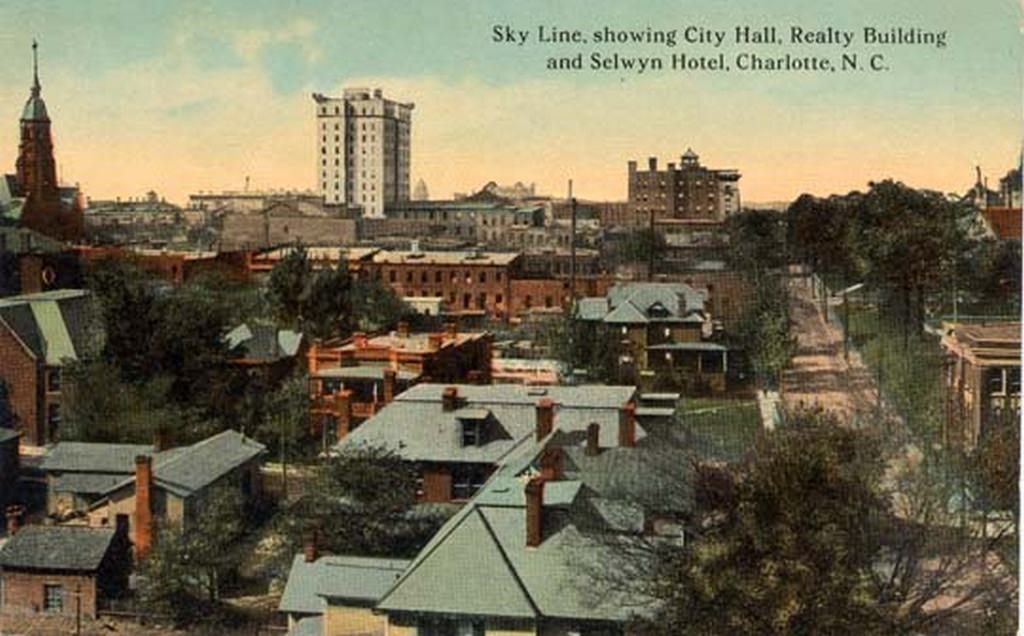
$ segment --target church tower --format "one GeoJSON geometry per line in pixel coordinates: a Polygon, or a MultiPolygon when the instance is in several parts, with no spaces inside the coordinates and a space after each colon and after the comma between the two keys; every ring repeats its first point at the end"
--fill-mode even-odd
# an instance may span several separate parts
{"type": "Polygon", "coordinates": [[[42,97],[38,71],[38,44],[33,40],[33,82],[30,95],[23,109],[20,121],[20,140],[15,179],[19,194],[24,200],[21,216],[21,225],[59,240],[76,241],[81,238],[83,228],[82,209],[77,197],[66,203],[62,202],[53,150],[50,119],[42,97]]]}

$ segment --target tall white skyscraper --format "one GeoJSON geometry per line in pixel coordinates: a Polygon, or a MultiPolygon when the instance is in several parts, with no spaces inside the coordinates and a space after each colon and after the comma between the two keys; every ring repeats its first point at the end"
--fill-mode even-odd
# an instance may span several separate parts
{"type": "Polygon", "coordinates": [[[364,217],[383,217],[385,203],[409,200],[410,148],[410,135],[412,103],[401,103],[385,99],[380,89],[351,88],[344,90],[341,98],[312,94],[316,105],[317,182],[319,191],[329,205],[342,203],[363,208],[364,217]]]}

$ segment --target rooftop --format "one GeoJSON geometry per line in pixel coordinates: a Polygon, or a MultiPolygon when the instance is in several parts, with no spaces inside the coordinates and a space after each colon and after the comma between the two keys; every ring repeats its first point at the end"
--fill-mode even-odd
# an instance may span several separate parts
{"type": "Polygon", "coordinates": [[[294,557],[286,585],[279,604],[279,611],[291,613],[318,614],[324,611],[325,599],[341,599],[353,604],[370,606],[376,603],[395,582],[408,565],[411,560],[345,556],[322,556],[314,561],[308,563],[302,553],[294,557]]]}
{"type": "Polygon", "coordinates": [[[373,255],[372,262],[379,264],[417,264],[440,265],[493,266],[508,266],[521,256],[518,252],[437,251],[412,251],[382,250],[373,255]]]}
{"type": "Polygon", "coordinates": [[[116,532],[111,528],[94,528],[82,526],[50,526],[32,525],[21,528],[0,550],[0,566],[7,568],[27,568],[45,570],[64,570],[90,572],[97,570],[110,547],[116,532]]]}
{"type": "Polygon", "coordinates": [[[301,345],[303,337],[301,333],[286,329],[278,329],[275,325],[255,324],[242,324],[229,332],[225,338],[232,350],[237,350],[245,360],[264,362],[271,362],[284,358],[295,357],[301,345]]]}
{"type": "Polygon", "coordinates": [[[704,318],[705,295],[684,283],[620,283],[610,288],[606,296],[581,299],[578,304],[578,312],[581,319],[588,321],[602,321],[609,324],[644,324],[652,322],[683,322],[704,323],[704,318]]]}
{"type": "Polygon", "coordinates": [[[66,360],[76,360],[98,353],[103,341],[98,328],[100,322],[97,304],[88,290],[62,289],[0,299],[0,323],[5,323],[37,358],[52,366],[59,366],[66,360]]]}

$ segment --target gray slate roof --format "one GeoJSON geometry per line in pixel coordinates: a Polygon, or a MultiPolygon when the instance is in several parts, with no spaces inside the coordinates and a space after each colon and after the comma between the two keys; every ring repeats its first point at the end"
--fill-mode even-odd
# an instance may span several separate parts
{"type": "Polygon", "coordinates": [[[284,329],[279,329],[275,326],[262,324],[241,324],[224,336],[232,350],[236,350],[248,359],[267,362],[271,362],[284,358],[295,356],[301,344],[303,335],[295,331],[284,329]]]}
{"type": "Polygon", "coordinates": [[[130,474],[134,472],[135,457],[139,455],[151,455],[155,452],[152,445],[97,443],[64,441],[56,444],[48,451],[40,466],[42,470],[50,472],[76,472],[130,474]]]}
{"type": "Polygon", "coordinates": [[[17,430],[8,428],[0,427],[0,444],[14,440],[16,440],[19,438],[20,434],[17,430]]]}
{"type": "MultiPolygon", "coordinates": [[[[226,430],[190,446],[173,449],[159,454],[154,461],[153,476],[155,484],[181,497],[189,497],[227,474],[266,452],[265,446],[233,430],[226,430]]],[[[106,492],[108,493],[124,487],[134,482],[134,474],[106,492]]]]}
{"type": "MultiPolygon", "coordinates": [[[[600,445],[606,447],[617,446],[618,436],[619,408],[635,396],[635,388],[631,386],[554,386],[541,389],[519,385],[456,385],[460,396],[464,401],[461,409],[445,413],[440,398],[447,384],[419,384],[401,394],[391,403],[348,435],[335,447],[339,450],[367,445],[388,447],[408,461],[496,463],[536,432],[536,403],[545,396],[555,402],[555,427],[566,432],[584,435],[588,425],[596,421],[600,426],[600,445]],[[463,412],[476,418],[485,410],[491,413],[484,425],[484,444],[477,446],[461,446],[461,418],[463,412]]],[[[647,434],[638,423],[637,438],[641,439],[647,434]]]]}
{"type": "Polygon", "coordinates": [[[64,289],[11,297],[0,299],[0,321],[7,324],[32,352],[35,357],[50,365],[59,365],[66,359],[76,360],[89,357],[98,353],[103,343],[101,333],[98,328],[101,323],[98,304],[88,291],[64,289]]]}
{"type": "Polygon", "coordinates": [[[610,288],[606,296],[601,298],[584,298],[577,304],[579,318],[589,321],[601,321],[611,324],[645,324],[649,322],[687,322],[700,323],[704,322],[705,298],[702,293],[683,283],[621,283],[610,288]]]}
{"type": "Polygon", "coordinates": [[[25,526],[11,537],[0,551],[0,566],[7,568],[26,568],[46,570],[67,570],[89,572],[97,570],[108,550],[115,535],[115,530],[111,528],[95,528],[80,526],[36,526],[25,526]]]}
{"type": "Polygon", "coordinates": [[[373,606],[397,580],[411,561],[406,559],[396,559],[325,555],[312,562],[306,562],[303,554],[297,554],[293,560],[287,583],[279,604],[279,611],[288,613],[319,614],[323,612],[326,598],[336,599],[357,605],[373,606]]]}

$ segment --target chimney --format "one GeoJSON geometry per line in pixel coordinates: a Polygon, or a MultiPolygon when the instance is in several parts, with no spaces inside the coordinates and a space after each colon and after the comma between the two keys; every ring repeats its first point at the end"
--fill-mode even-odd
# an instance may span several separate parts
{"type": "Polygon", "coordinates": [[[619,416],[619,447],[633,447],[636,445],[635,404],[632,402],[626,402],[620,407],[619,416]]]}
{"type": "Polygon", "coordinates": [[[409,323],[406,321],[399,321],[397,327],[397,333],[398,337],[405,338],[409,338],[409,323]]]}
{"type": "Polygon", "coordinates": [[[334,394],[334,403],[336,423],[336,439],[339,441],[343,439],[351,429],[352,409],[351,398],[352,394],[352,390],[343,389],[334,394]]]}
{"type": "Polygon", "coordinates": [[[356,349],[365,349],[368,343],[367,334],[364,332],[355,332],[353,335],[353,344],[356,349]]]}
{"type": "Polygon", "coordinates": [[[453,386],[448,386],[443,390],[442,397],[442,408],[444,412],[450,412],[455,410],[458,408],[459,396],[457,387],[453,386]]]}
{"type": "Polygon", "coordinates": [[[448,339],[456,339],[458,334],[457,322],[453,321],[445,323],[445,337],[448,339]]]}
{"type": "Polygon", "coordinates": [[[310,563],[315,562],[319,556],[319,530],[315,528],[309,532],[305,539],[303,548],[305,562],[310,563]]]}
{"type": "Polygon", "coordinates": [[[307,352],[307,367],[309,376],[315,376],[318,370],[318,361],[317,356],[319,347],[317,342],[315,341],[311,343],[307,352]]]}
{"type": "Polygon", "coordinates": [[[388,404],[393,401],[395,395],[397,382],[397,372],[392,369],[384,369],[383,374],[383,400],[384,404],[388,404]]]}
{"type": "Polygon", "coordinates": [[[540,469],[541,477],[546,481],[556,481],[562,478],[563,472],[563,456],[561,447],[551,447],[545,449],[542,453],[540,459],[540,469]]]}
{"type": "Polygon", "coordinates": [[[543,477],[535,477],[527,483],[525,488],[526,510],[526,547],[537,547],[541,544],[543,537],[543,503],[544,481],[543,477]]]}
{"type": "Polygon", "coordinates": [[[135,511],[133,543],[134,543],[136,561],[140,561],[146,557],[152,546],[153,540],[153,518],[151,501],[152,481],[152,457],[145,455],[138,455],[135,459],[135,511]]]}
{"type": "Polygon", "coordinates": [[[587,437],[586,436],[585,456],[597,456],[600,452],[600,425],[595,422],[588,424],[586,431],[587,437]]]}
{"type": "Polygon", "coordinates": [[[648,163],[649,165],[649,170],[654,173],[657,169],[657,158],[655,157],[649,157],[648,163]]]}
{"type": "Polygon", "coordinates": [[[628,161],[628,172],[631,173],[635,173],[637,170],[637,162],[633,160],[629,160],[631,161],[628,161]]]}
{"type": "Polygon", "coordinates": [[[467,379],[470,384],[484,384],[483,378],[483,374],[480,370],[476,369],[468,372],[467,379]]]}
{"type": "Polygon", "coordinates": [[[536,405],[536,440],[539,441],[548,436],[553,431],[554,415],[554,403],[551,398],[546,397],[539,400],[536,405]]]}
{"type": "Polygon", "coordinates": [[[9,505],[5,508],[7,534],[10,537],[17,533],[21,526],[22,519],[24,512],[24,506],[15,504],[9,505]]]}

